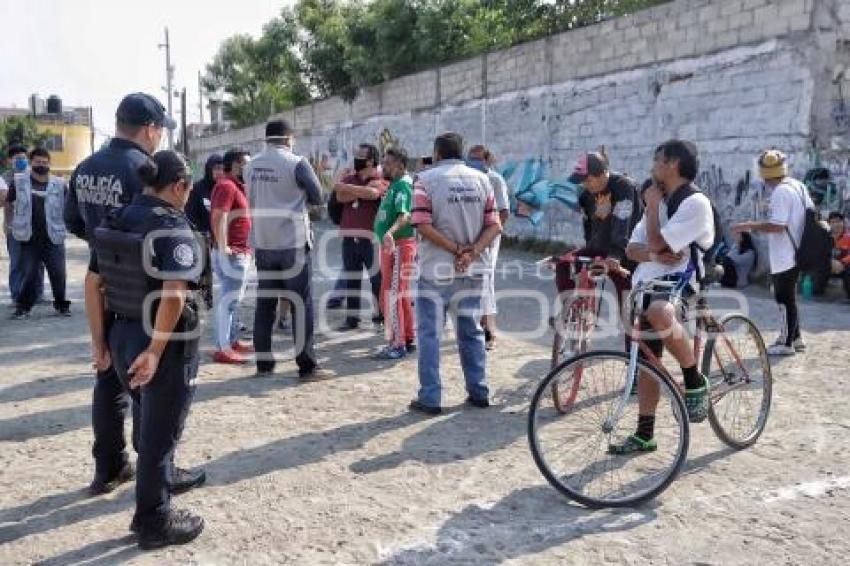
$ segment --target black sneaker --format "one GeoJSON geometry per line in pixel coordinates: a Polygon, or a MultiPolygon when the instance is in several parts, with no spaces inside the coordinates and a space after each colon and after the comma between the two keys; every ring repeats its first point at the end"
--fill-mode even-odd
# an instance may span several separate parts
{"type": "Polygon", "coordinates": [[[341,326],[337,328],[337,332],[346,332],[359,329],[359,322],[355,320],[346,320],[341,326]]]}
{"type": "Polygon", "coordinates": [[[406,353],[411,354],[417,351],[417,345],[413,342],[409,342],[405,344],[406,353]]]}
{"type": "Polygon", "coordinates": [[[413,411],[422,413],[431,416],[441,415],[442,411],[441,407],[437,406],[435,407],[426,405],[417,400],[412,400],[409,405],[409,409],[413,411]]]}
{"type": "Polygon", "coordinates": [[[194,515],[184,510],[172,509],[164,522],[158,528],[143,527],[138,530],[139,538],[139,547],[143,550],[152,550],[171,545],[176,545],[189,543],[199,536],[204,527],[204,521],[200,516],[194,515]]]}
{"type": "Polygon", "coordinates": [[[64,304],[57,307],[56,306],[56,311],[58,315],[65,317],[71,317],[72,315],[70,309],[70,305],[68,304],[64,304]]]}
{"type": "Polygon", "coordinates": [[[485,329],[484,331],[485,339],[485,350],[489,351],[493,349],[495,345],[495,337],[493,333],[489,330],[485,329]]]}
{"type": "Polygon", "coordinates": [[[135,472],[132,465],[128,461],[117,474],[110,476],[100,474],[96,474],[88,489],[90,496],[97,496],[112,492],[115,489],[121,484],[135,479],[135,472]]]}
{"type": "Polygon", "coordinates": [[[192,471],[180,468],[175,466],[173,470],[172,477],[168,487],[169,493],[173,495],[179,495],[204,484],[206,479],[206,475],[203,469],[192,471]]]}
{"type": "Polygon", "coordinates": [[[275,371],[274,365],[270,367],[258,367],[255,374],[256,377],[269,377],[273,375],[275,371]]]}
{"type": "Polygon", "coordinates": [[[30,310],[20,307],[16,307],[15,311],[11,317],[15,320],[24,320],[30,318],[30,310]]]}
{"type": "Polygon", "coordinates": [[[299,381],[305,383],[323,381],[328,380],[336,376],[334,373],[328,370],[317,367],[315,367],[308,371],[298,371],[298,377],[299,381]]]}
{"type": "Polygon", "coordinates": [[[478,408],[486,408],[490,407],[489,399],[485,398],[481,399],[476,399],[470,396],[466,400],[466,404],[478,408]]]}

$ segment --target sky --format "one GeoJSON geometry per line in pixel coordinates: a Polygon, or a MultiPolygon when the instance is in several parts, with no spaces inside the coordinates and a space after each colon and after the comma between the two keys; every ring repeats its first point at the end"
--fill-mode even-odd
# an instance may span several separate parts
{"type": "MultiPolygon", "coordinates": [[[[186,87],[188,124],[199,120],[198,74],[213,57],[222,41],[232,35],[245,32],[258,37],[265,23],[277,15],[282,7],[292,3],[284,0],[143,0],[134,2],[122,0],[0,0],[0,21],[4,21],[0,44],[0,106],[27,108],[30,94],[37,93],[45,99],[52,94],[60,96],[65,106],[93,106],[95,130],[100,140],[113,132],[115,111],[122,97],[127,93],[141,91],[153,94],[165,104],[165,50],[157,47],[164,41],[164,27],[169,27],[175,90],[186,87]]],[[[174,98],[174,119],[179,122],[179,99],[174,98]]],[[[209,114],[205,109],[204,122],[209,123],[209,114]]]]}

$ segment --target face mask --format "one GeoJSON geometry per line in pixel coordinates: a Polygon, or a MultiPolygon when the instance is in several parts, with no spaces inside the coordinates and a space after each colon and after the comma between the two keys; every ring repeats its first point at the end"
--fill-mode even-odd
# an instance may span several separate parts
{"type": "Polygon", "coordinates": [[[50,169],[51,168],[47,165],[36,165],[32,167],[32,170],[35,174],[40,175],[45,175],[49,173],[50,169]]]}
{"type": "Polygon", "coordinates": [[[484,161],[480,159],[467,159],[467,165],[472,168],[478,170],[482,172],[486,172],[486,165],[484,161]]]}
{"type": "Polygon", "coordinates": [[[28,166],[28,160],[24,157],[19,157],[14,160],[13,164],[16,172],[22,172],[26,170],[28,166]]]}
{"type": "Polygon", "coordinates": [[[353,162],[355,171],[359,172],[367,168],[368,159],[358,158],[354,158],[353,162]]]}

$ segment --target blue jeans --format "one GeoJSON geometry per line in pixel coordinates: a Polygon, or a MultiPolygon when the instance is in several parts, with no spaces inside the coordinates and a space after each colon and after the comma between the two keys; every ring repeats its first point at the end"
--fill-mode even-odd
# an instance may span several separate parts
{"type": "Polygon", "coordinates": [[[232,347],[239,334],[239,327],[238,306],[244,296],[247,280],[247,273],[250,263],[250,254],[236,254],[226,255],[217,250],[212,250],[211,254],[214,273],[219,283],[219,294],[214,303],[215,333],[215,345],[218,350],[226,350],[232,347]]]}
{"type": "Polygon", "coordinates": [[[49,242],[26,242],[19,244],[19,267],[21,274],[21,280],[16,302],[18,306],[28,311],[40,300],[40,295],[43,291],[44,272],[46,267],[51,285],[54,299],[54,307],[58,309],[68,304],[66,297],[66,275],[65,252],[64,244],[56,245],[49,242]]]}
{"type": "Polygon", "coordinates": [[[447,313],[450,309],[454,317],[458,348],[467,391],[470,397],[477,399],[486,399],[489,394],[485,373],[486,357],[483,330],[479,322],[481,314],[480,305],[484,282],[479,278],[458,278],[447,282],[441,282],[419,279],[415,300],[418,344],[418,374],[420,385],[418,396],[419,403],[436,408],[441,405],[440,340],[447,313]]]}
{"type": "MultiPolygon", "coordinates": [[[[24,275],[21,260],[21,243],[14,239],[11,234],[7,232],[6,235],[7,248],[10,262],[8,283],[12,301],[17,303],[21,287],[23,284],[24,275]]],[[[35,283],[36,297],[35,302],[39,302],[43,298],[44,284],[44,267],[40,266],[38,269],[39,276],[35,283]]]]}

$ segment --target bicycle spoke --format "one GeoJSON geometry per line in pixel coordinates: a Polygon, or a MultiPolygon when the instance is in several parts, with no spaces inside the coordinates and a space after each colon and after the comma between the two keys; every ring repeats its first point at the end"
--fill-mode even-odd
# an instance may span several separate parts
{"type": "Polygon", "coordinates": [[[677,395],[655,372],[649,378],[660,382],[662,396],[657,417],[657,436],[663,443],[657,452],[627,455],[608,454],[609,444],[621,441],[634,431],[637,421],[637,398],[628,398],[616,421],[611,422],[624,396],[628,373],[628,357],[624,354],[604,353],[581,356],[542,383],[540,387],[553,388],[551,383],[556,382],[559,391],[566,391],[571,387],[574,368],[583,367],[581,381],[571,408],[554,419],[555,410],[550,413],[539,407],[543,394],[536,394],[530,417],[530,437],[537,462],[551,483],[563,491],[596,502],[619,502],[635,501],[661,488],[669,479],[681,460],[684,446],[680,441],[683,423],[679,415],[682,409],[669,410],[671,398],[677,395]]]}

